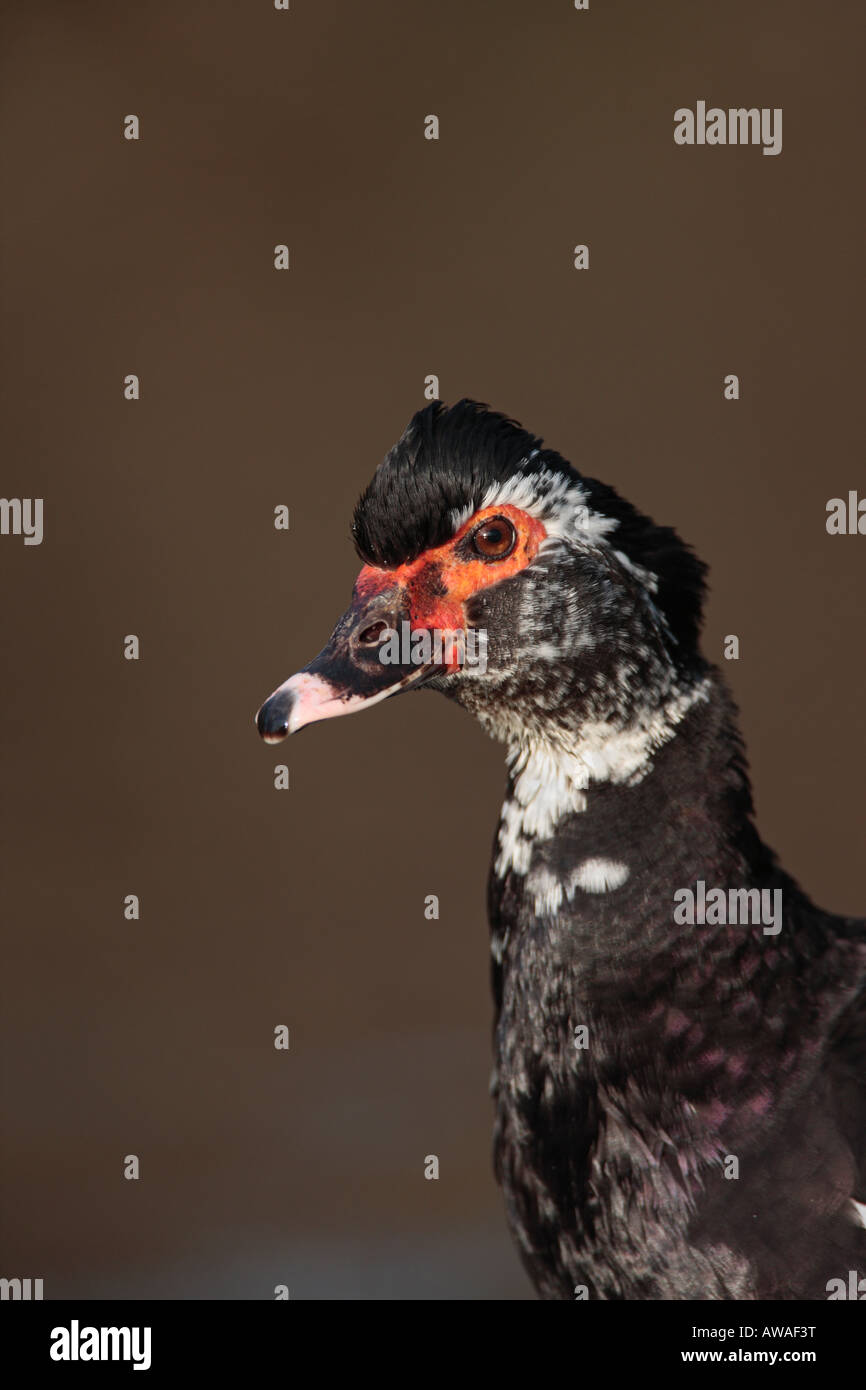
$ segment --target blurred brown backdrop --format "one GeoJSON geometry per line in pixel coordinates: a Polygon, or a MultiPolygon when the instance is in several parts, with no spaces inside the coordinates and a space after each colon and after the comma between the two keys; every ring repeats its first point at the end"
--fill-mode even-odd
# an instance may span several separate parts
{"type": "Polygon", "coordinates": [[[763,833],[822,906],[862,911],[863,657],[859,595],[866,539],[826,536],[825,501],[864,483],[858,452],[855,288],[860,277],[857,41],[863,7],[770,0],[641,3],[494,0],[295,0],[285,14],[266,1],[19,3],[4,18],[3,254],[4,258],[3,495],[45,498],[45,543],[0,537],[5,603],[3,703],[4,871],[2,1275],[44,1278],[46,1297],[268,1297],[285,1281],[293,1298],[524,1298],[532,1295],[511,1247],[490,1166],[488,951],[483,889],[503,777],[500,752],[456,709],[428,694],[311,730],[280,751],[259,744],[251,717],[265,695],[323,645],[358,569],[347,533],[354,498],[437,374],[445,400],[471,395],[509,413],[691,541],[713,569],[705,649],[718,660],[724,633],[740,634],[741,661],[725,665],[742,707],[763,833]],[[784,108],[784,152],[674,146],[673,110],[697,102],[784,108]],[[273,1026],[291,1026],[291,1053],[273,1051],[273,1026]],[[141,895],[141,922],[123,921],[125,894],[141,895]],[[291,791],[273,790],[274,763],[291,766],[291,791]],[[590,244],[590,272],[572,270],[576,242],[590,244]],[[140,662],[122,660],[124,634],[140,635],[140,662]],[[291,507],[290,534],[273,531],[275,504],[291,507]],[[424,894],[440,894],[441,921],[424,921],[424,894]],[[121,1177],[126,1153],[141,1156],[141,1181],[121,1177]],[[123,400],[125,374],[141,376],[141,401],[123,400]],[[273,246],[290,246],[292,270],[274,271],[273,246]],[[721,397],[727,372],[742,380],[738,404],[721,397]],[[423,1180],[425,1154],[439,1154],[441,1181],[423,1180]],[[121,138],[127,113],[142,121],[137,144],[121,138]],[[427,113],[440,116],[439,143],[422,138],[427,113]]]}

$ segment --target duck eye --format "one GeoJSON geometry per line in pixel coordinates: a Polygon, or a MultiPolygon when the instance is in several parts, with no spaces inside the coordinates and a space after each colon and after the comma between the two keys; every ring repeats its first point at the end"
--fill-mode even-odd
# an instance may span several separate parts
{"type": "Polygon", "coordinates": [[[479,526],[473,536],[473,546],[477,553],[488,559],[503,559],[511,553],[516,542],[516,531],[510,521],[503,517],[494,517],[479,526]]]}

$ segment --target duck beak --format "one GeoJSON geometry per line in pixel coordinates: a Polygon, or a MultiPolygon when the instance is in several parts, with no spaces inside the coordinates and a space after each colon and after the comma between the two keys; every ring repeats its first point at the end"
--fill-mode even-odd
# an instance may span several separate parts
{"type": "Polygon", "coordinates": [[[357,598],[340,619],[327,645],[308,665],[277,687],[257,712],[255,722],[261,736],[267,743],[276,743],[309,724],[369,707],[403,691],[420,685],[434,673],[433,665],[402,665],[389,661],[389,633],[400,633],[401,623],[409,620],[405,591],[398,588],[381,593],[370,599],[357,598]]]}

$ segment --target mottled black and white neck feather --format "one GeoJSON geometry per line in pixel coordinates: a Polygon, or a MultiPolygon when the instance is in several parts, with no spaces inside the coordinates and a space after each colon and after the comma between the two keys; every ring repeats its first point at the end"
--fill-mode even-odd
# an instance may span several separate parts
{"type": "Polygon", "coordinates": [[[866,1273],[866,1056],[866,926],[816,909],[758,836],[735,708],[719,673],[699,652],[704,566],[684,543],[504,417],[466,400],[448,410],[436,401],[415,416],[357,504],[352,534],[364,564],[351,608],[320,657],[276,691],[258,715],[266,738],[418,685],[438,689],[470,711],[505,746],[509,782],[494,846],[489,892],[496,1056],[494,1079],[496,1168],[521,1256],[545,1298],[654,1299],[828,1298],[836,1280],[866,1273]],[[458,603],[463,624],[487,631],[487,666],[382,675],[369,661],[359,634],[406,613],[416,627],[458,603]],[[675,904],[702,890],[739,907],[684,925],[675,904]],[[489,518],[515,546],[505,564],[467,547],[489,518]],[[753,909],[762,901],[782,905],[771,925],[753,909]]]}

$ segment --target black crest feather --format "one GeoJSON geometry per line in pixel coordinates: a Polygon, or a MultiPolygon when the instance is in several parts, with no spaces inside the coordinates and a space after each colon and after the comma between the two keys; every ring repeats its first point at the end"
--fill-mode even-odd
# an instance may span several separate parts
{"type": "Polygon", "coordinates": [[[526,464],[530,454],[541,449],[542,441],[520,427],[517,423],[479,403],[465,398],[449,408],[437,400],[416,413],[393,448],[389,452],[356,505],[351,532],[359,554],[366,563],[390,567],[412,560],[428,548],[446,542],[453,532],[451,514],[454,510],[477,505],[487,488],[518,471],[537,471],[542,465],[572,471],[560,457],[547,450],[526,464]]]}

